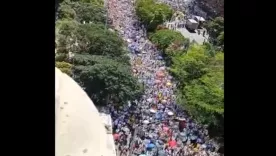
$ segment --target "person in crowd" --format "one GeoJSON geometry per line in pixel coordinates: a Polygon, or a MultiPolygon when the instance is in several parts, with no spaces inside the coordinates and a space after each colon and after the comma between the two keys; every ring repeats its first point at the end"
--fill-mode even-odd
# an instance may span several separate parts
{"type": "MultiPolygon", "coordinates": [[[[133,72],[144,86],[145,92],[141,99],[129,102],[122,106],[115,106],[111,104],[105,107],[112,115],[114,133],[120,134],[120,139],[116,141],[122,154],[126,155],[136,153],[136,155],[159,156],[177,156],[200,155],[200,156],[215,155],[215,149],[211,142],[207,142],[206,129],[201,127],[190,118],[181,107],[177,107],[175,92],[177,86],[173,79],[166,70],[165,63],[156,46],[148,40],[145,28],[141,22],[139,22],[135,14],[134,1],[124,0],[109,0],[109,17],[114,20],[113,25],[117,30],[120,36],[125,40],[130,51],[130,60],[133,67],[133,72]],[[181,120],[174,120],[175,116],[181,118],[181,120]],[[118,26],[116,28],[116,22],[118,26]]],[[[177,28],[177,23],[171,25],[173,30],[177,28]]],[[[174,3],[173,1],[163,0],[166,3],[174,3]]]]}

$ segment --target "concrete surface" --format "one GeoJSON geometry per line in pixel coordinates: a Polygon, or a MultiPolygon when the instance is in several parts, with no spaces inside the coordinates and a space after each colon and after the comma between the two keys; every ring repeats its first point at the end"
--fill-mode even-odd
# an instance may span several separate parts
{"type": "Polygon", "coordinates": [[[197,33],[197,29],[196,32],[196,33],[189,32],[186,28],[177,28],[176,31],[182,32],[181,33],[185,38],[189,38],[191,42],[193,40],[194,40],[199,44],[203,44],[204,40],[207,41],[208,37],[208,36],[205,32],[205,37],[203,37],[202,33],[203,33],[202,29],[200,35],[197,33]]]}
{"type": "Polygon", "coordinates": [[[56,79],[55,77],[56,84],[55,115],[55,135],[56,133],[55,142],[56,149],[55,154],[57,156],[113,156],[113,150],[111,146],[109,146],[108,136],[105,129],[104,125],[99,113],[94,104],[87,95],[77,83],[71,78],[67,75],[62,73],[59,69],[55,68],[56,79]]]}

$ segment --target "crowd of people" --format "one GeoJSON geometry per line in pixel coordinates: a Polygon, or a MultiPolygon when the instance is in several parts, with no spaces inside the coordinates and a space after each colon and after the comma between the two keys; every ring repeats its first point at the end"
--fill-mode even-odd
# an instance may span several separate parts
{"type": "Polygon", "coordinates": [[[198,156],[213,155],[217,155],[213,144],[208,136],[208,132],[205,127],[197,124],[187,115],[183,109],[176,105],[176,97],[174,93],[177,86],[167,71],[164,61],[160,53],[152,43],[147,38],[145,28],[140,24],[135,14],[134,5],[134,0],[108,0],[108,7],[109,8],[108,15],[112,20],[112,24],[127,44],[130,51],[130,58],[133,69],[133,73],[143,85],[145,92],[141,99],[130,101],[123,106],[118,106],[110,104],[100,111],[111,114],[113,122],[113,132],[114,139],[118,148],[118,155],[123,156],[129,155],[150,156],[186,156],[193,155],[198,156]]]}

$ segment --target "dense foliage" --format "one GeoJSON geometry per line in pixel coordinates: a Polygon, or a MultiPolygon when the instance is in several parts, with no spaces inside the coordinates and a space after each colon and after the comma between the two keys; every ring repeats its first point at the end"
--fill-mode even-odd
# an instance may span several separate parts
{"type": "Polygon", "coordinates": [[[121,63],[112,59],[107,58],[102,56],[95,56],[86,54],[88,55],[83,55],[74,57],[77,64],[74,68],[74,73],[76,76],[76,80],[81,83],[84,87],[86,92],[90,95],[94,102],[100,104],[104,104],[110,102],[110,100],[117,103],[121,103],[127,100],[133,100],[139,96],[141,92],[140,86],[137,82],[137,79],[132,76],[131,70],[130,66],[121,63]]]}
{"type": "Polygon", "coordinates": [[[66,73],[71,76],[84,88],[87,93],[97,105],[106,104],[110,102],[122,104],[128,100],[131,100],[139,96],[142,90],[136,78],[132,77],[132,71],[130,65],[129,59],[122,40],[114,31],[105,30],[104,21],[105,23],[105,12],[103,6],[100,2],[100,0],[93,0],[71,1],[67,0],[61,3],[56,24],[56,66],[66,73]]]}
{"type": "Polygon", "coordinates": [[[171,72],[177,79],[181,83],[178,87],[178,103],[184,106],[188,113],[194,117],[199,122],[213,126],[219,129],[223,128],[224,108],[224,54],[221,52],[217,52],[213,55],[209,53],[209,49],[204,45],[193,45],[189,47],[187,52],[180,55],[176,55],[173,59],[173,63],[171,67],[171,72]]]}
{"type": "Polygon", "coordinates": [[[104,23],[106,18],[105,15],[106,15],[106,11],[103,6],[104,5],[100,5],[101,0],[97,0],[97,3],[89,3],[89,1],[87,0],[84,3],[80,2],[74,2],[67,0],[60,4],[60,5],[58,13],[59,20],[66,19],[74,19],[81,23],[87,23],[91,22],[96,23],[104,23]]]}
{"type": "Polygon", "coordinates": [[[177,42],[182,43],[183,46],[185,42],[185,39],[183,35],[179,32],[167,29],[161,29],[163,30],[159,30],[152,34],[149,39],[160,49],[164,51],[172,44],[177,42]]]}
{"type": "Polygon", "coordinates": [[[224,45],[224,18],[222,17],[218,17],[213,20],[209,21],[205,26],[207,31],[209,35],[209,42],[216,46],[222,47],[223,49],[224,45]]]}
{"type": "Polygon", "coordinates": [[[72,74],[72,64],[68,63],[63,61],[64,62],[59,62],[57,61],[55,65],[57,68],[58,68],[64,73],[68,74],[70,77],[72,74]]]}
{"type": "Polygon", "coordinates": [[[136,3],[136,13],[139,19],[146,27],[148,31],[152,31],[156,29],[157,26],[164,23],[165,21],[170,19],[173,13],[173,11],[168,5],[161,3],[157,3],[153,0],[137,0],[136,3]]]}
{"type": "Polygon", "coordinates": [[[165,29],[160,29],[160,26],[158,30],[154,33],[151,34],[149,38],[157,47],[158,49],[162,51],[166,61],[167,65],[169,65],[171,64],[171,60],[173,56],[181,54],[185,52],[189,46],[190,41],[186,38],[179,32],[173,30],[165,29]]]}

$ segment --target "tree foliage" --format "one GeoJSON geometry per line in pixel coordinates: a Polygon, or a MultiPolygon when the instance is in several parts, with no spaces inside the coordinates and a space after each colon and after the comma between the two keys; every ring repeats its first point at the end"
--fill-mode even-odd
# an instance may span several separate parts
{"type": "Polygon", "coordinates": [[[104,0],[80,0],[81,2],[86,3],[90,3],[95,5],[102,6],[102,8],[104,4],[104,0]]]}
{"type": "Polygon", "coordinates": [[[173,13],[173,11],[168,5],[164,4],[157,3],[153,0],[138,0],[136,3],[136,13],[141,22],[145,25],[148,31],[152,31],[156,29],[157,26],[163,23],[167,20],[170,19],[173,13]]]}
{"type": "Polygon", "coordinates": [[[198,79],[196,79],[186,85],[183,90],[185,91],[184,95],[185,95],[187,102],[187,108],[190,113],[197,119],[201,122],[205,124],[212,124],[217,126],[221,126],[220,123],[219,117],[224,117],[224,78],[223,67],[220,63],[220,61],[223,61],[223,54],[219,53],[215,58],[212,58],[212,64],[209,65],[208,72],[198,79]]]}
{"type": "Polygon", "coordinates": [[[88,53],[92,55],[102,55],[117,58],[127,61],[126,52],[123,47],[123,40],[114,32],[104,30],[104,26],[101,24],[76,24],[75,21],[64,21],[57,21],[57,27],[59,35],[57,37],[57,55],[60,57],[64,57],[64,55],[60,56],[60,54],[68,54],[69,52],[78,53],[88,53]]]}
{"type": "Polygon", "coordinates": [[[76,13],[74,9],[69,5],[68,5],[65,3],[61,3],[61,4],[58,10],[58,18],[61,19],[75,19],[76,17],[76,13]]]}
{"type": "Polygon", "coordinates": [[[224,18],[222,17],[218,17],[213,20],[208,22],[205,26],[207,31],[209,35],[209,41],[213,44],[217,46],[223,46],[224,44],[224,18]]]}
{"type": "Polygon", "coordinates": [[[56,23],[56,48],[57,52],[56,55],[56,59],[59,61],[64,61],[69,58],[68,54],[70,53],[68,52],[74,52],[76,39],[76,33],[80,24],[76,21],[72,20],[68,20],[67,19],[63,20],[58,20],[56,23]],[[63,59],[65,60],[62,60],[63,59]]]}
{"type": "Polygon", "coordinates": [[[76,20],[81,23],[87,23],[91,22],[96,23],[104,23],[106,18],[106,10],[103,5],[103,1],[101,0],[91,0],[73,1],[67,0],[62,2],[59,8],[58,15],[59,20],[66,19],[76,20]]]}
{"type": "Polygon", "coordinates": [[[208,57],[205,53],[205,48],[204,46],[194,45],[188,49],[187,53],[180,55],[178,55],[172,59],[173,63],[171,69],[171,71],[181,83],[186,84],[184,83],[188,83],[193,80],[199,78],[206,73],[206,65],[208,58],[208,57]]]}
{"type": "Polygon", "coordinates": [[[65,62],[57,62],[56,61],[55,66],[58,68],[64,73],[69,74],[67,75],[72,76],[72,69],[71,71],[72,67],[72,64],[65,62]]]}
{"type": "Polygon", "coordinates": [[[201,123],[215,126],[217,129],[222,128],[222,123],[224,116],[224,53],[216,51],[214,54],[210,54],[210,47],[203,45],[195,45],[197,44],[190,46],[187,52],[180,55],[175,55],[173,58],[173,63],[171,67],[171,72],[173,73],[180,83],[178,90],[178,103],[184,106],[188,113],[201,123]]]}
{"type": "Polygon", "coordinates": [[[171,45],[174,43],[178,42],[180,45],[177,46],[184,46],[185,40],[186,40],[183,35],[179,32],[167,29],[162,29],[157,31],[150,36],[150,40],[160,49],[164,51],[171,45]]]}
{"type": "Polygon", "coordinates": [[[90,54],[95,55],[104,55],[114,57],[123,56],[126,52],[123,48],[123,40],[114,32],[109,31],[105,31],[103,25],[91,24],[86,24],[84,25],[80,25],[80,26],[77,33],[79,43],[87,43],[87,45],[84,50],[90,54]]]}
{"type": "Polygon", "coordinates": [[[76,75],[76,79],[85,89],[85,90],[92,99],[95,102],[99,104],[105,104],[111,101],[114,101],[120,103],[126,102],[128,100],[132,100],[139,96],[141,92],[140,86],[136,78],[131,75],[131,67],[124,64],[102,56],[87,56],[87,58],[81,57],[75,58],[80,65],[74,66],[74,75],[76,75]]]}
{"type": "Polygon", "coordinates": [[[93,3],[73,3],[71,4],[74,9],[76,13],[76,20],[80,22],[81,23],[85,22],[86,23],[92,22],[95,23],[100,23],[104,24],[105,23],[106,15],[106,11],[102,5],[98,5],[93,3]]]}
{"type": "Polygon", "coordinates": [[[71,76],[74,75],[74,79],[84,88],[87,93],[97,105],[101,104],[105,104],[109,102],[114,102],[117,104],[123,104],[128,100],[134,99],[141,94],[141,87],[136,78],[132,76],[132,72],[130,64],[130,61],[124,46],[123,41],[115,32],[109,31],[105,31],[104,27],[105,17],[105,11],[103,7],[103,0],[76,0],[72,1],[66,0],[62,2],[63,7],[60,12],[59,17],[56,23],[56,66],[66,73],[71,76]],[[71,16],[70,11],[75,12],[75,16],[71,16]]]}
{"type": "Polygon", "coordinates": [[[63,35],[67,37],[71,37],[75,34],[77,29],[79,25],[79,23],[78,22],[74,20],[65,19],[63,20],[58,20],[56,24],[56,28],[58,32],[59,35],[63,35]]]}

